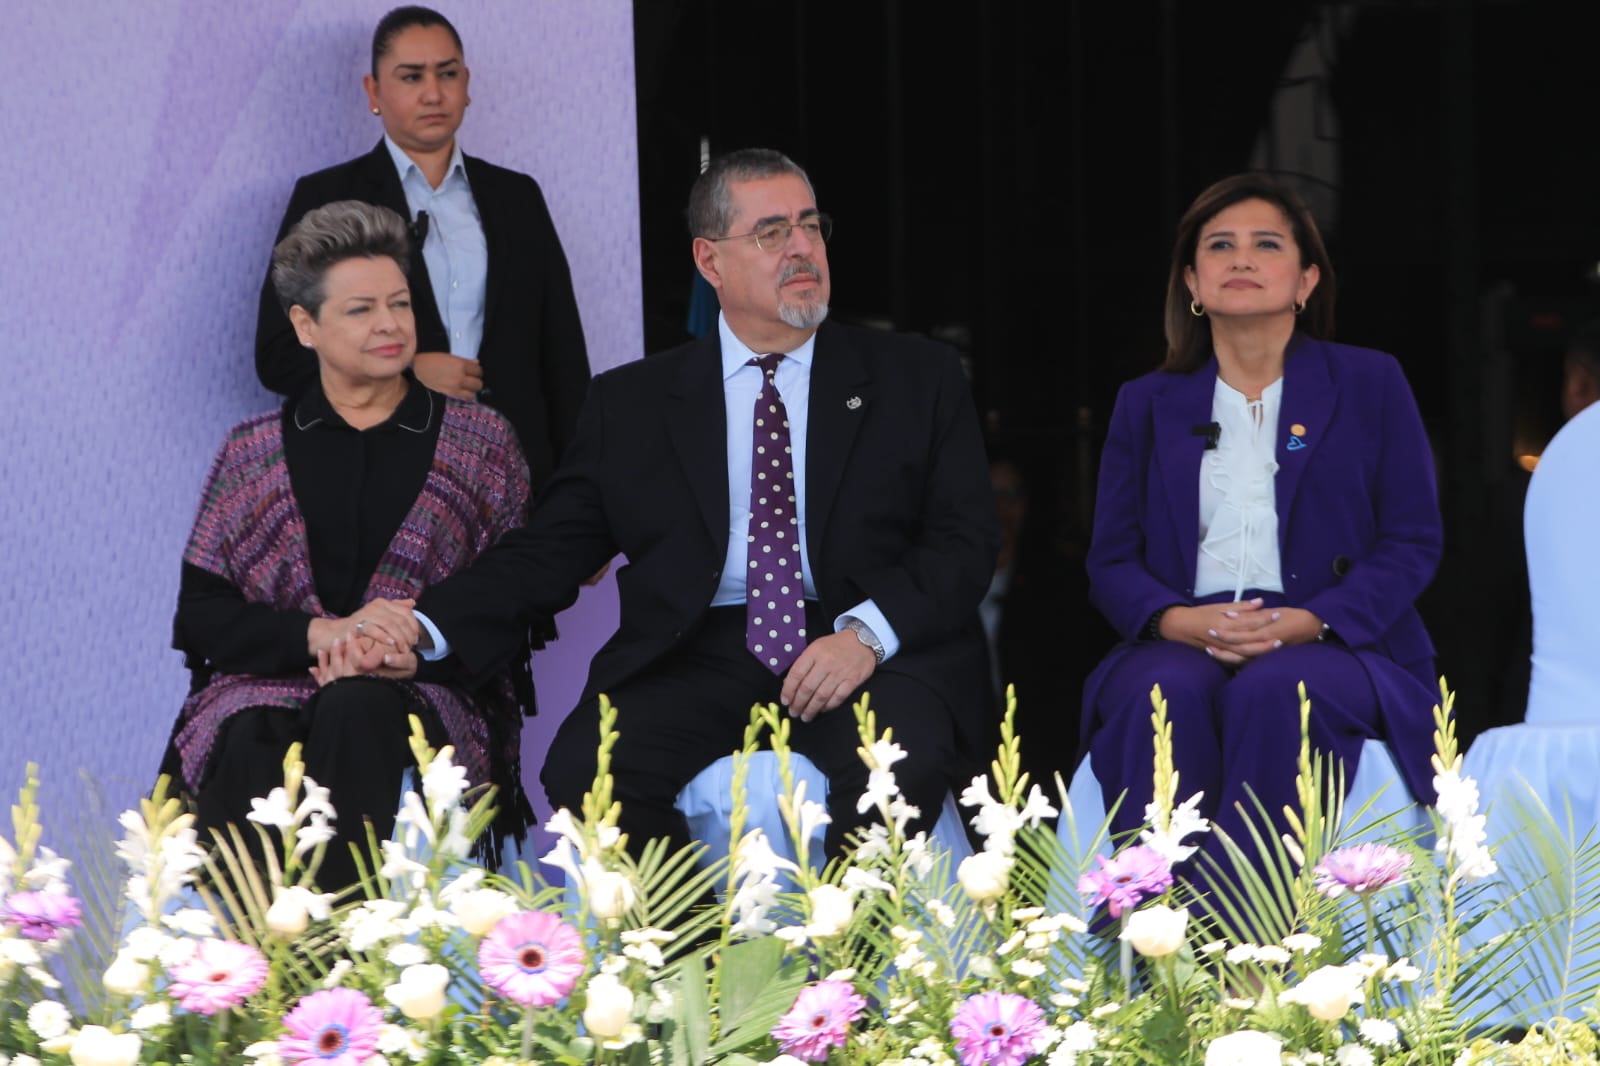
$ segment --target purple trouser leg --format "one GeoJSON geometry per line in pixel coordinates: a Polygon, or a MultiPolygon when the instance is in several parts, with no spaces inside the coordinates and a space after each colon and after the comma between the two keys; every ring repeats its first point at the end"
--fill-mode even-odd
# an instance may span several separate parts
{"type": "MultiPolygon", "coordinates": [[[[1172,726],[1179,803],[1202,790],[1201,812],[1252,855],[1256,849],[1247,823],[1255,823],[1268,840],[1284,831],[1283,807],[1298,807],[1295,780],[1300,739],[1298,685],[1303,681],[1312,704],[1309,731],[1312,748],[1343,761],[1346,778],[1354,774],[1364,740],[1379,735],[1379,711],[1370,680],[1356,656],[1339,645],[1318,643],[1285,648],[1263,655],[1233,672],[1196,649],[1171,642],[1151,642],[1131,646],[1105,676],[1094,711],[1096,728],[1089,747],[1108,806],[1127,790],[1113,823],[1114,834],[1137,830],[1152,794],[1153,746],[1150,687],[1160,684],[1172,726]],[[1257,800],[1272,817],[1270,828],[1261,826],[1257,800]]],[[[1200,844],[1203,853],[1222,861],[1226,853],[1214,833],[1188,842],[1200,844]]],[[[1208,865],[1199,855],[1191,861],[1197,888],[1208,865]]]]}

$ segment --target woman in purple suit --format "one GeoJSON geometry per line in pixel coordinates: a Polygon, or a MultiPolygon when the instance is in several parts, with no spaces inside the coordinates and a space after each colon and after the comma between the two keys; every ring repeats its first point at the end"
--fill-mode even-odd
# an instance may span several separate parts
{"type": "MultiPolygon", "coordinates": [[[[1085,739],[1109,805],[1126,790],[1113,830],[1136,829],[1152,791],[1151,688],[1158,683],[1168,702],[1182,799],[1203,790],[1202,810],[1222,830],[1252,849],[1240,805],[1257,821],[1254,797],[1273,815],[1295,801],[1294,781],[1300,733],[1297,686],[1304,681],[1311,703],[1310,735],[1314,747],[1341,760],[1348,779],[1368,738],[1387,739],[1413,793],[1431,797],[1433,647],[1413,604],[1437,569],[1443,539],[1430,448],[1412,395],[1396,359],[1381,352],[1331,343],[1335,278],[1315,222],[1300,198],[1268,176],[1247,173],[1218,182],[1197,197],[1180,222],[1165,301],[1168,351],[1163,367],[1121,388],[1104,447],[1088,568],[1092,599],[1123,639],[1085,682],[1085,739]]],[[[1221,857],[1214,835],[1203,847],[1221,857]]]]}

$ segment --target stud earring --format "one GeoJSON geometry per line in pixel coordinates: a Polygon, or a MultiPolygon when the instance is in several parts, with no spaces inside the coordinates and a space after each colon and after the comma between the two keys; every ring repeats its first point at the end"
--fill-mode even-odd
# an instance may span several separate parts
{"type": "Polygon", "coordinates": [[[376,116],[381,114],[380,108],[376,106],[372,106],[370,109],[372,114],[376,116]]]}

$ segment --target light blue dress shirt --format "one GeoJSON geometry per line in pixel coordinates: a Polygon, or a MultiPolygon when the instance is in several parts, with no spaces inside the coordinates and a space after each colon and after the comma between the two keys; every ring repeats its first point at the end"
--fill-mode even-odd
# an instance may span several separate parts
{"type": "MultiPolygon", "coordinates": [[[[760,355],[747,348],[734,334],[721,314],[718,321],[726,411],[729,518],[728,545],[721,580],[710,606],[740,606],[746,603],[746,584],[753,421],[753,409],[762,384],[763,372],[748,362],[760,355]]],[[[789,418],[791,455],[795,474],[797,516],[800,527],[802,572],[806,599],[817,599],[806,539],[806,488],[805,467],[809,402],[809,381],[814,355],[815,333],[780,362],[774,378],[789,418]]],[[[844,629],[845,620],[854,617],[865,624],[883,645],[886,661],[898,651],[898,637],[879,607],[870,598],[855,605],[834,619],[834,632],[844,629]]],[[[420,654],[430,662],[447,656],[450,650],[441,633],[424,614],[416,615],[432,639],[435,648],[420,654]]]]}
{"type": "Polygon", "coordinates": [[[444,180],[435,190],[415,162],[386,135],[384,141],[397,169],[413,224],[419,212],[428,212],[428,231],[421,249],[436,304],[446,330],[451,354],[470,359],[477,357],[483,336],[488,262],[487,245],[479,213],[469,183],[459,142],[455,146],[444,180]]]}

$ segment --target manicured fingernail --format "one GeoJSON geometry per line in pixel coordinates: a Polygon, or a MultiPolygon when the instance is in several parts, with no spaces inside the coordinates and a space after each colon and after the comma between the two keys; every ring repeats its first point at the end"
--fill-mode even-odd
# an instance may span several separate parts
{"type": "Polygon", "coordinates": [[[1204,650],[1208,657],[1214,657],[1214,652],[1212,648],[1206,647],[1204,650]]]}
{"type": "Polygon", "coordinates": [[[1225,612],[1226,617],[1233,619],[1238,617],[1238,612],[1231,610],[1225,612]]]}
{"type": "Polygon", "coordinates": [[[1214,638],[1218,636],[1217,632],[1213,629],[1208,629],[1208,635],[1214,638]]]}
{"type": "Polygon", "coordinates": [[[1275,649],[1280,648],[1283,646],[1282,640],[1274,640],[1273,646],[1275,649]]]}
{"type": "Polygon", "coordinates": [[[1271,620],[1276,621],[1280,619],[1282,613],[1274,611],[1271,615],[1271,620]]]}
{"type": "Polygon", "coordinates": [[[1250,602],[1258,607],[1264,604],[1264,599],[1257,597],[1250,602]]]}

